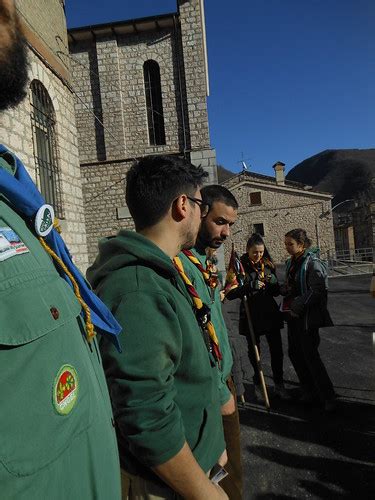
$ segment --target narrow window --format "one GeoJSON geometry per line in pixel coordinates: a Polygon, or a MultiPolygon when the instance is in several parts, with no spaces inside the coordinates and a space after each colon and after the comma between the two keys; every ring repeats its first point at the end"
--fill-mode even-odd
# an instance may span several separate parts
{"type": "Polygon", "coordinates": [[[257,233],[263,236],[265,235],[264,231],[264,227],[263,223],[257,223],[259,224],[254,224],[254,233],[257,233]]]}
{"type": "Polygon", "coordinates": [[[33,149],[36,168],[36,176],[38,187],[41,192],[48,203],[54,207],[56,217],[63,218],[59,172],[57,160],[57,152],[55,128],[55,114],[52,102],[45,87],[38,80],[33,80],[30,87],[31,89],[30,99],[31,107],[31,119],[33,142],[33,149]]]}
{"type": "Polygon", "coordinates": [[[149,60],[144,63],[144,77],[147,113],[148,123],[149,141],[151,145],[166,145],[162,99],[161,87],[160,70],[158,63],[152,60],[149,60]]]}
{"type": "Polygon", "coordinates": [[[261,197],[261,192],[253,192],[251,193],[250,194],[250,205],[260,205],[262,204],[261,197]]]}

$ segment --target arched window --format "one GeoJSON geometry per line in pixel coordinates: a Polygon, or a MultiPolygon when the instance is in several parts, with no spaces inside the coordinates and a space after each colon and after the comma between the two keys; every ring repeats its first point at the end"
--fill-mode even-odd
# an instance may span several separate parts
{"type": "Polygon", "coordinates": [[[31,107],[31,118],[34,156],[36,168],[36,176],[38,187],[48,203],[54,207],[56,217],[63,218],[60,184],[59,171],[57,160],[57,152],[55,128],[55,114],[52,102],[45,87],[37,80],[33,80],[30,87],[31,89],[30,99],[31,107]]]}
{"type": "Polygon", "coordinates": [[[144,63],[144,78],[146,99],[148,123],[149,139],[151,145],[166,145],[164,122],[161,87],[160,70],[158,63],[153,60],[149,60],[144,63]]]}

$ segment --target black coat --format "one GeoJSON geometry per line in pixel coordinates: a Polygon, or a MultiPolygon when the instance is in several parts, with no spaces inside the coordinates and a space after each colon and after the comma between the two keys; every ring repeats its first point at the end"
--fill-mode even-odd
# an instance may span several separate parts
{"type": "Polygon", "coordinates": [[[264,278],[265,288],[258,290],[255,289],[255,283],[258,278],[258,274],[251,265],[247,253],[240,258],[245,271],[245,279],[243,285],[231,290],[226,296],[228,300],[232,300],[236,298],[241,298],[240,331],[243,335],[249,336],[249,330],[243,297],[247,295],[251,318],[255,333],[257,336],[277,330],[280,330],[283,326],[283,319],[277,303],[273,297],[280,295],[280,288],[277,279],[275,270],[273,266],[265,261],[264,274],[264,278]],[[276,283],[270,283],[271,276],[276,283]]]}

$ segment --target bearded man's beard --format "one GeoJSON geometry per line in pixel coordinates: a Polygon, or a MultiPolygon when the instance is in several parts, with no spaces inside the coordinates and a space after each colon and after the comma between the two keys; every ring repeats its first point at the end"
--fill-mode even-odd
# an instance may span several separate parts
{"type": "Polygon", "coordinates": [[[26,43],[17,21],[16,28],[11,46],[2,50],[0,57],[0,111],[14,107],[20,103],[25,98],[27,94],[26,86],[28,81],[28,67],[26,43]]]}

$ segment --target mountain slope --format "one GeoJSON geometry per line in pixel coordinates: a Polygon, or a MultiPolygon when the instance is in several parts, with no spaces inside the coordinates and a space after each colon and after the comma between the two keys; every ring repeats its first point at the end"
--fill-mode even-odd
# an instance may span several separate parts
{"type": "Polygon", "coordinates": [[[335,204],[350,198],[354,198],[360,193],[368,190],[371,184],[371,180],[375,177],[375,149],[342,149],[338,150],[326,150],[305,160],[294,167],[288,174],[286,179],[301,182],[312,186],[319,190],[331,192],[334,196],[333,204],[335,204]]]}

